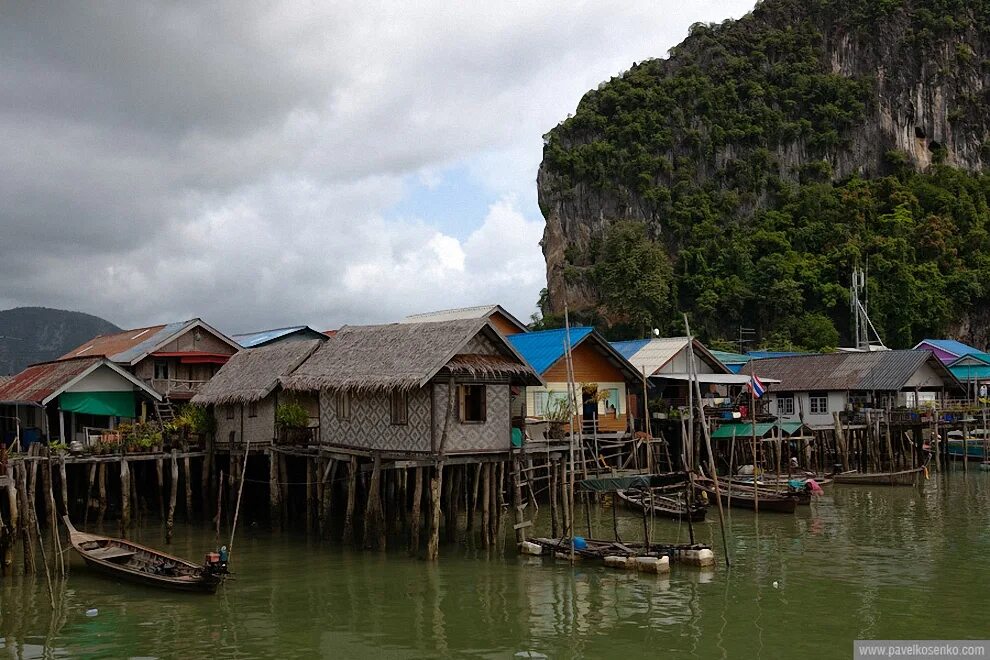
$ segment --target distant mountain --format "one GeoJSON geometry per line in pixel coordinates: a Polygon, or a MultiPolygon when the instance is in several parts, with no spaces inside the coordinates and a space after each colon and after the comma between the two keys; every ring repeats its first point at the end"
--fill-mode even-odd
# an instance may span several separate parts
{"type": "Polygon", "coordinates": [[[39,307],[22,307],[0,311],[0,375],[16,374],[29,364],[57,358],[83,342],[97,335],[118,332],[122,330],[104,319],[84,313],[39,307]]]}

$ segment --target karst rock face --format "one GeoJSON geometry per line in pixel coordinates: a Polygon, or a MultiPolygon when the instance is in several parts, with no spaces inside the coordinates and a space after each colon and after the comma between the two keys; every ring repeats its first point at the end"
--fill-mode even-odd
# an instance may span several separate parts
{"type": "MultiPolygon", "coordinates": [[[[543,241],[551,312],[561,312],[565,299],[572,310],[601,305],[588,270],[594,266],[594,244],[611,224],[626,218],[645,222],[651,237],[667,246],[673,261],[691,238],[699,207],[725,225],[745,226],[753,217],[781,203],[782,192],[806,185],[841,185],[852,177],[875,179],[905,171],[927,172],[940,164],[978,175],[990,158],[990,2],[938,0],[764,0],[746,17],[716,25],[692,25],[689,36],[664,58],[644,61],[586,94],[574,113],[545,136],[544,158],[538,174],[538,197],[546,222],[543,241]]],[[[961,309],[945,329],[971,339],[987,334],[985,309],[961,309]]]]}

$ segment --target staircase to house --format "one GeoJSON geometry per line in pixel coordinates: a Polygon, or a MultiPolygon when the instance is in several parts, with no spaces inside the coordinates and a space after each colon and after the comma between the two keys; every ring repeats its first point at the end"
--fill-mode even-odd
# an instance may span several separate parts
{"type": "Polygon", "coordinates": [[[154,403],[156,417],[160,426],[164,429],[165,425],[171,423],[175,418],[175,412],[173,404],[168,398],[163,401],[154,403]]]}

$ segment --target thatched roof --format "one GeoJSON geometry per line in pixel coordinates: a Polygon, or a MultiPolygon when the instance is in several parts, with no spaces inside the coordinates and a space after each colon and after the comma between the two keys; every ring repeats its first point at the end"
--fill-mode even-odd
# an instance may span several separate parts
{"type": "Polygon", "coordinates": [[[281,377],[290,374],[312,354],[323,342],[319,339],[278,343],[263,347],[243,350],[235,354],[191,400],[195,404],[211,404],[218,405],[258,401],[269,395],[277,386],[281,377]]]}
{"type": "Polygon", "coordinates": [[[316,351],[299,369],[282,381],[285,388],[295,390],[345,390],[369,392],[420,388],[443,369],[456,373],[465,373],[475,376],[507,376],[535,384],[540,382],[535,373],[491,325],[487,319],[459,319],[440,322],[409,323],[369,326],[346,326],[316,351]],[[495,345],[502,349],[502,355],[459,354],[477,333],[482,333],[495,345]]]}

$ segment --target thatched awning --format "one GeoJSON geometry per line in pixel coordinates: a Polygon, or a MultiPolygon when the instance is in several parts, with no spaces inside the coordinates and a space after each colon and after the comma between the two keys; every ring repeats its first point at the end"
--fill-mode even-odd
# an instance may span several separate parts
{"type": "Polygon", "coordinates": [[[290,376],[282,379],[283,386],[290,390],[319,390],[375,392],[420,388],[447,366],[453,373],[471,373],[478,376],[506,376],[514,379],[540,381],[532,370],[492,327],[487,319],[461,319],[451,321],[395,324],[371,326],[347,326],[341,329],[290,376]],[[480,332],[493,344],[502,349],[500,355],[457,354],[480,332]]]}
{"type": "Polygon", "coordinates": [[[323,343],[320,339],[300,341],[286,341],[259,348],[243,350],[235,354],[191,400],[193,404],[209,405],[219,405],[243,403],[264,399],[278,386],[280,378],[290,374],[323,343]]]}

